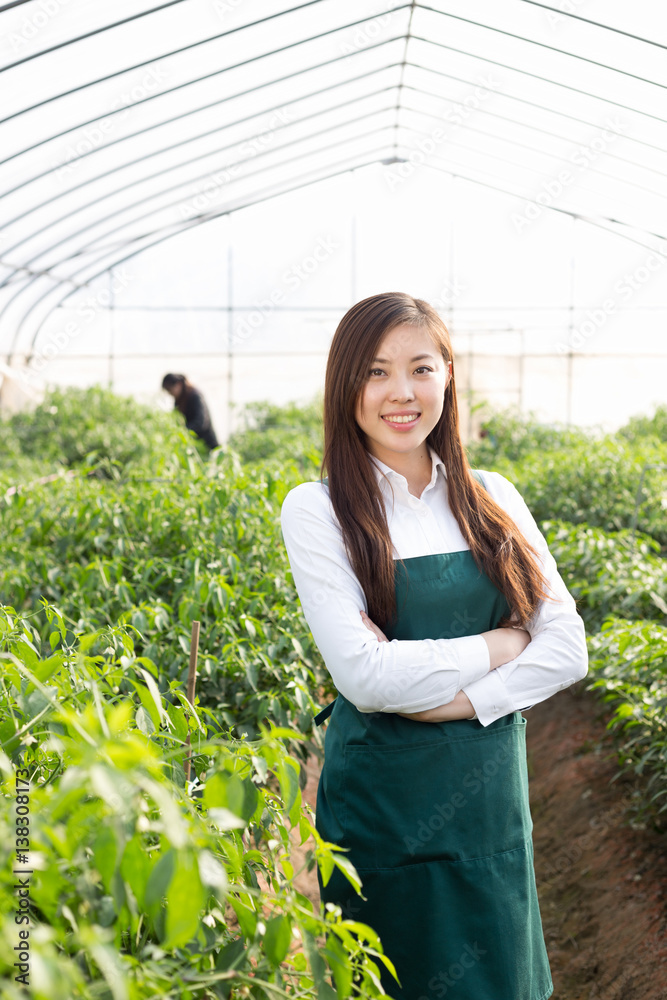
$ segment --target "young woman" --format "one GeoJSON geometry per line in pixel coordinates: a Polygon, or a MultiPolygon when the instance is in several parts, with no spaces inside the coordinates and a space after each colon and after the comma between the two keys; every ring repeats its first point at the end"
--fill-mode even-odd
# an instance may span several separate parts
{"type": "Polygon", "coordinates": [[[180,411],[185,416],[186,428],[193,431],[207,446],[211,450],[219,446],[207,405],[201,392],[193,386],[185,376],[181,374],[168,373],[163,377],[162,386],[175,400],[174,407],[180,411]]]}
{"type": "Polygon", "coordinates": [[[498,472],[471,472],[460,438],[451,343],[443,321],[428,303],[401,293],[384,293],[360,301],[344,315],[332,340],[325,377],[323,481],[301,483],[287,494],[281,509],[282,531],[297,591],[310,629],[339,694],[315,719],[319,725],[329,716],[315,822],[322,837],[346,849],[362,880],[363,899],[337,869],[325,885],[318,870],[322,901],[340,904],[344,916],[372,925],[397,971],[401,986],[383,969],[383,987],[398,1000],[546,1000],[553,991],[536,892],[525,744],[526,719],[519,713],[585,677],[588,667],[584,626],[536,523],[515,487],[498,472]]]}

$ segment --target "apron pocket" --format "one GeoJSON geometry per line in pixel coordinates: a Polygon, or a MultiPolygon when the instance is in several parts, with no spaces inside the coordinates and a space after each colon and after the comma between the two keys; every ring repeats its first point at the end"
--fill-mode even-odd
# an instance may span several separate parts
{"type": "Polygon", "coordinates": [[[354,744],[345,745],[342,781],[345,845],[351,848],[349,858],[358,869],[377,870],[438,860],[462,861],[473,860],[524,847],[533,827],[529,806],[525,738],[525,719],[520,716],[509,724],[507,718],[472,735],[454,739],[438,734],[438,738],[399,746],[354,744]]]}

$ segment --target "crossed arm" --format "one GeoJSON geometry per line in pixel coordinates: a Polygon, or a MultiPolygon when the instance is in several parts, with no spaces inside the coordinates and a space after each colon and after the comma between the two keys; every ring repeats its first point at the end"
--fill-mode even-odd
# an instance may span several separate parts
{"type": "MultiPolygon", "coordinates": [[[[530,633],[520,628],[498,628],[481,634],[489,648],[490,664],[491,670],[513,659],[521,653],[531,641],[530,633]]],[[[466,692],[461,688],[451,702],[426,710],[412,713],[400,712],[395,713],[411,719],[426,722],[438,722],[472,718],[476,712],[466,692]]],[[[389,641],[384,633],[368,616],[365,611],[361,610],[361,616],[364,623],[377,637],[379,641],[389,641]]]]}
{"type": "Polygon", "coordinates": [[[347,557],[339,528],[331,511],[327,492],[317,483],[302,483],[287,494],[281,509],[281,523],[292,572],[305,618],[336,687],[360,712],[393,712],[424,721],[440,721],[477,716],[483,727],[517,709],[529,708],[585,676],[588,666],[584,626],[572,598],[558,574],[556,564],[530,512],[512,484],[497,473],[488,473],[486,478],[494,496],[512,516],[526,537],[536,546],[553,590],[553,600],[543,601],[526,632],[520,629],[496,629],[487,633],[439,639],[387,640],[376,633],[373,641],[359,611],[367,607],[365,595],[347,557]]]}

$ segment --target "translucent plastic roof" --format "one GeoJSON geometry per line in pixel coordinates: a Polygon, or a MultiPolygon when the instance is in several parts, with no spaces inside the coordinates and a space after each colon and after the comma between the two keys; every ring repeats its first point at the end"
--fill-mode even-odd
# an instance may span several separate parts
{"type": "Polygon", "coordinates": [[[424,158],[432,168],[523,199],[538,208],[580,218],[666,254],[667,100],[667,16],[655,2],[564,0],[550,5],[525,0],[434,0],[430,4],[316,0],[291,6],[272,0],[175,0],[157,5],[129,0],[21,0],[0,6],[2,81],[0,165],[0,353],[7,357],[29,350],[49,314],[109,269],[152,246],[217,217],[347,171],[394,160],[397,173],[424,158]]]}

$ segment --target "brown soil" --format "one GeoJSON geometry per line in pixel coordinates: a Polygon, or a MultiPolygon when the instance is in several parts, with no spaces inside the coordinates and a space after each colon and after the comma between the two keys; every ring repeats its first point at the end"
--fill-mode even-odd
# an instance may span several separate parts
{"type": "MultiPolygon", "coordinates": [[[[577,685],[526,711],[528,760],[536,876],[544,929],[554,984],[553,1000],[667,1000],[667,836],[632,820],[633,779],[612,779],[619,769],[610,734],[604,728],[611,709],[577,685]]],[[[320,897],[314,868],[297,876],[297,887],[318,906],[320,897]]],[[[320,765],[315,757],[310,757],[304,798],[314,810],[320,765]]],[[[300,847],[294,835],[295,868],[311,844],[300,847]]]]}

